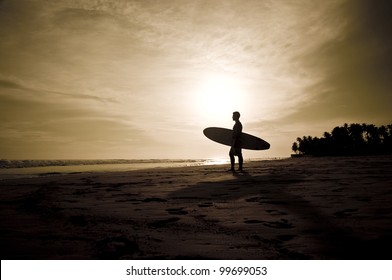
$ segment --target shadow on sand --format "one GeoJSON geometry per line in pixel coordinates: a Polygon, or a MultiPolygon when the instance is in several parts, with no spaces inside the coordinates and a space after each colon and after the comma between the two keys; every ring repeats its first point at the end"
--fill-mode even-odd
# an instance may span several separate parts
{"type": "MultiPolygon", "coordinates": [[[[278,237],[276,241],[278,251],[287,259],[392,259],[392,237],[391,233],[383,232],[375,238],[366,238],[367,223],[361,225],[363,232],[355,230],[352,226],[350,211],[354,212],[358,210],[348,205],[342,205],[346,210],[337,213],[331,208],[325,207],[325,200],[320,207],[309,193],[315,192],[312,188],[315,182],[309,183],[309,178],[305,175],[276,171],[269,174],[253,176],[249,173],[233,173],[233,179],[204,182],[170,193],[169,199],[192,201],[199,203],[199,207],[212,207],[214,203],[228,203],[238,201],[243,201],[247,203],[244,213],[245,223],[251,228],[252,224],[261,224],[260,233],[275,231],[274,235],[278,237]],[[256,219],[245,219],[245,212],[252,208],[256,211],[261,211],[254,213],[260,217],[256,219]],[[290,250],[285,249],[285,245],[283,241],[291,242],[290,250]],[[274,216],[274,221],[264,219],[267,215],[274,216]],[[291,229],[291,235],[283,234],[286,229],[291,229]],[[296,247],[307,249],[295,251],[291,248],[296,247]]],[[[344,201],[344,194],[337,194],[335,199],[344,201]]],[[[227,232],[234,229],[227,228],[227,232]]]]}

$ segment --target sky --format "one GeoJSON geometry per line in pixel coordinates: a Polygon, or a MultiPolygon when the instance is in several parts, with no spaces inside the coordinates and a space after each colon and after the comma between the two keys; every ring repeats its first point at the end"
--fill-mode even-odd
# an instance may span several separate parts
{"type": "Polygon", "coordinates": [[[389,30],[392,25],[392,2],[388,0],[336,0],[324,1],[302,0],[191,0],[106,0],[0,0],[0,159],[105,159],[174,158],[178,159],[228,157],[229,147],[212,142],[203,135],[203,129],[212,126],[233,128],[232,111],[240,111],[244,132],[258,136],[271,144],[270,151],[243,151],[244,158],[287,157],[296,138],[306,135],[318,136],[344,123],[371,123],[377,125],[392,123],[392,37],[389,30]]]}

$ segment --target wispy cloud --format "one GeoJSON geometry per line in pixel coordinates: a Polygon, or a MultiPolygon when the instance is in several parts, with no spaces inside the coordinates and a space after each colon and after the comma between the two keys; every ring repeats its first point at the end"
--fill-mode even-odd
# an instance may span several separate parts
{"type": "Polygon", "coordinates": [[[307,90],[311,92],[315,98],[311,102],[303,104],[300,110],[289,118],[301,122],[310,122],[314,120],[324,120],[328,119],[334,122],[373,122],[382,123],[389,122],[392,116],[389,106],[392,102],[392,96],[390,92],[392,85],[391,77],[392,73],[392,41],[387,27],[392,25],[389,13],[392,9],[391,2],[382,0],[377,2],[367,1],[344,2],[341,6],[340,13],[345,16],[339,37],[324,41],[304,57],[304,65],[309,69],[320,73],[320,78],[313,82],[307,90]],[[314,117],[309,119],[309,113],[314,117]]]}
{"type": "MultiPolygon", "coordinates": [[[[107,97],[101,97],[84,94],[76,93],[69,93],[37,88],[30,87],[20,82],[13,81],[12,79],[0,79],[0,89],[8,89],[19,90],[26,93],[25,97],[30,96],[34,96],[39,99],[46,99],[47,103],[51,99],[56,99],[56,96],[66,97],[72,100],[89,100],[101,102],[105,103],[110,101],[111,103],[116,102],[113,98],[107,97]]],[[[0,101],[2,96],[4,95],[0,93],[0,101]]]]}

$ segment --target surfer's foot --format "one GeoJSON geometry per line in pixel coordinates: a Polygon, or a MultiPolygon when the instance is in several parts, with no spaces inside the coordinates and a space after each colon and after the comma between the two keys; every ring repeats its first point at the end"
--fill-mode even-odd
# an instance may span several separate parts
{"type": "Polygon", "coordinates": [[[241,168],[241,169],[236,170],[239,172],[243,172],[245,171],[241,168]]]}
{"type": "Polygon", "coordinates": [[[228,172],[234,172],[236,171],[232,168],[228,170],[226,171],[228,172]]]}

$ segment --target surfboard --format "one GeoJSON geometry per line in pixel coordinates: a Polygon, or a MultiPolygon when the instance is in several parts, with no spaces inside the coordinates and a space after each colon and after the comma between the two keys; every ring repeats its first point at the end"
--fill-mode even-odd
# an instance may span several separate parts
{"type": "MultiPolygon", "coordinates": [[[[232,135],[233,131],[231,129],[216,127],[209,127],[203,130],[204,135],[211,140],[224,145],[231,146],[232,144],[232,135]]],[[[242,149],[257,150],[265,150],[270,148],[270,144],[262,139],[252,135],[242,132],[241,136],[242,144],[242,149]]]]}

